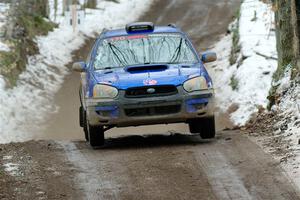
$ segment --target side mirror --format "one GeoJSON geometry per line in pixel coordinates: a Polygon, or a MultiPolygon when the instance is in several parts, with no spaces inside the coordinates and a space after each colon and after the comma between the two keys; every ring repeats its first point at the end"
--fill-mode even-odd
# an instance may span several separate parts
{"type": "Polygon", "coordinates": [[[72,66],[72,70],[78,72],[84,72],[86,69],[86,63],[84,62],[75,62],[72,66]]]}
{"type": "Polygon", "coordinates": [[[217,56],[215,52],[204,52],[203,54],[202,52],[201,59],[203,63],[206,63],[213,62],[217,60],[217,56]]]}

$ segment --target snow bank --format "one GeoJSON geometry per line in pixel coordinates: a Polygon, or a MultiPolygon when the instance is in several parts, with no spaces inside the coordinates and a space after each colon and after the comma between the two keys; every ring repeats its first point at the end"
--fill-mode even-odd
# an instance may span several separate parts
{"type": "MultiPolygon", "coordinates": [[[[134,0],[120,0],[119,4],[111,2],[99,1],[98,9],[93,10],[89,9],[86,14],[85,23],[80,26],[78,31],[74,33],[72,27],[64,24],[63,16],[58,16],[57,20],[61,25],[56,29],[45,37],[41,37],[37,38],[38,45],[40,50],[40,54],[29,58],[29,63],[25,72],[21,74],[15,88],[6,90],[4,79],[0,75],[0,143],[5,143],[13,141],[22,141],[36,138],[31,131],[37,129],[47,113],[51,112],[55,112],[56,108],[51,103],[55,93],[59,90],[65,75],[70,72],[64,65],[72,61],[71,52],[77,49],[84,44],[84,41],[87,36],[91,37],[100,33],[103,28],[120,27],[129,22],[137,20],[140,14],[144,13],[150,6],[152,1],[134,0]]],[[[53,10],[54,1],[50,1],[51,14],[55,12],[53,10]]]]}
{"type": "Polygon", "coordinates": [[[300,88],[299,79],[294,81],[290,80],[291,74],[291,69],[286,72],[284,78],[280,81],[280,85],[278,89],[278,93],[283,95],[280,100],[279,105],[273,107],[272,110],[277,112],[281,120],[276,123],[275,127],[277,130],[275,135],[283,137],[285,141],[289,147],[289,151],[291,156],[288,157],[287,161],[282,163],[282,164],[287,172],[294,181],[299,188],[300,186],[300,167],[299,169],[300,163],[300,88]]]}
{"type": "Polygon", "coordinates": [[[219,54],[219,58],[217,64],[213,66],[210,70],[214,80],[216,92],[216,98],[217,104],[223,112],[230,112],[230,116],[235,125],[245,125],[252,115],[258,111],[259,107],[266,107],[268,103],[267,96],[272,84],[272,76],[277,67],[277,61],[276,40],[274,24],[274,14],[270,5],[258,0],[245,0],[241,6],[241,14],[239,22],[239,30],[241,51],[239,55],[238,63],[230,66],[229,61],[230,54],[232,43],[231,45],[232,36],[226,36],[219,42],[215,46],[214,50],[219,54]],[[232,81],[235,81],[237,88],[233,90],[232,81]]]}

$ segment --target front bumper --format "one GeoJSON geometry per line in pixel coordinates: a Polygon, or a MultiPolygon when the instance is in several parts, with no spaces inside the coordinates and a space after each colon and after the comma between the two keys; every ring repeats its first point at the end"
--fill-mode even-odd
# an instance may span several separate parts
{"type": "Polygon", "coordinates": [[[158,124],[163,124],[184,122],[188,122],[189,119],[199,118],[213,116],[214,104],[214,91],[212,90],[199,91],[191,93],[188,93],[180,86],[177,94],[168,96],[162,96],[138,98],[125,98],[124,91],[120,91],[118,98],[113,100],[85,99],[84,106],[87,112],[87,119],[91,125],[97,125],[121,127],[158,124]]]}

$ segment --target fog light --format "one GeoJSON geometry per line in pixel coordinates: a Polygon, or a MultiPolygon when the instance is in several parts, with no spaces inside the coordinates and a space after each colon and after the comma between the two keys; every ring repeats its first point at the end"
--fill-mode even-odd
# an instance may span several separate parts
{"type": "Polygon", "coordinates": [[[96,111],[97,114],[102,116],[105,117],[110,117],[111,115],[111,111],[96,111]]]}
{"type": "Polygon", "coordinates": [[[117,118],[119,115],[119,110],[118,106],[96,106],[95,108],[95,112],[99,115],[103,117],[108,117],[117,118]]]}
{"type": "Polygon", "coordinates": [[[208,104],[208,100],[209,101],[207,98],[204,98],[200,99],[190,99],[186,101],[186,108],[187,112],[192,113],[194,113],[205,108],[208,104]]]}
{"type": "Polygon", "coordinates": [[[194,106],[196,110],[200,110],[206,107],[207,103],[203,104],[198,104],[194,105],[194,106]]]}

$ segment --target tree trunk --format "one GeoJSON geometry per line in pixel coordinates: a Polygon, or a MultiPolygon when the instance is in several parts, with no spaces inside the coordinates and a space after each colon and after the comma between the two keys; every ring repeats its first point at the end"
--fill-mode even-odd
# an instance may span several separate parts
{"type": "Polygon", "coordinates": [[[292,61],[293,57],[293,40],[292,42],[293,34],[293,30],[291,24],[292,19],[291,14],[291,0],[277,0],[276,4],[278,9],[276,14],[276,18],[277,24],[276,22],[277,30],[278,45],[279,59],[279,64],[282,65],[287,65],[292,61]]]}
{"type": "Polygon", "coordinates": [[[92,9],[96,8],[97,4],[97,0],[87,0],[86,3],[85,7],[88,8],[92,8],[92,9]]]}
{"type": "Polygon", "coordinates": [[[296,67],[298,58],[300,54],[299,49],[300,44],[299,39],[299,30],[300,25],[299,22],[300,16],[299,8],[300,2],[297,0],[274,0],[275,5],[274,5],[276,12],[275,11],[276,27],[277,44],[278,54],[278,58],[279,64],[276,78],[279,79],[285,70],[285,68],[288,64],[292,64],[292,66],[296,67]]]}
{"type": "Polygon", "coordinates": [[[29,1],[32,5],[32,9],[33,13],[35,13],[46,18],[50,17],[49,16],[49,7],[48,0],[31,0],[29,1]]]}
{"type": "Polygon", "coordinates": [[[296,19],[297,17],[296,21],[297,27],[298,39],[299,49],[297,63],[298,67],[298,71],[300,71],[300,1],[298,0],[295,1],[296,13],[296,19]]]}

